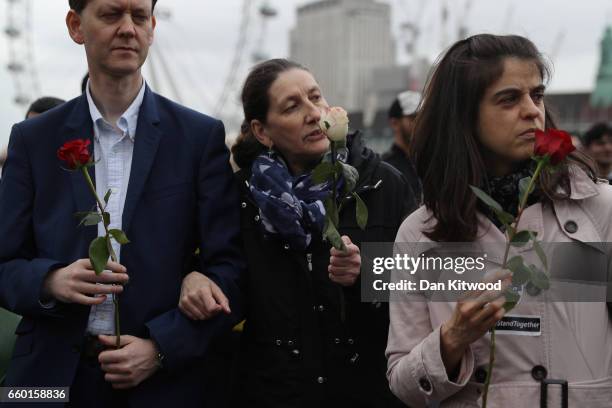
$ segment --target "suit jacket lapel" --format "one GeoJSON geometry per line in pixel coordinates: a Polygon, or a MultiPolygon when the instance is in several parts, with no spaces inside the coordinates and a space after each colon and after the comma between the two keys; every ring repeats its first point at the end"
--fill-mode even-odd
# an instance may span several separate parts
{"type": "MultiPolygon", "coordinates": [[[[93,125],[86,96],[82,95],[78,99],[74,108],[66,123],[65,127],[60,134],[60,145],[58,148],[66,142],[77,139],[90,139],[90,151],[93,156],[93,146],[94,136],[93,125]]],[[[91,211],[95,205],[95,200],[81,172],[77,171],[71,171],[70,174],[73,196],[75,201],[77,211],[91,211]]],[[[93,167],[88,168],[91,178],[95,181],[95,172],[93,167]]]]}
{"type": "Polygon", "coordinates": [[[127,193],[124,208],[122,222],[122,230],[128,232],[138,202],[144,190],[145,185],[152,167],[162,134],[162,132],[158,129],[159,119],[155,96],[147,86],[142,105],[139,112],[131,170],[127,193]]]}

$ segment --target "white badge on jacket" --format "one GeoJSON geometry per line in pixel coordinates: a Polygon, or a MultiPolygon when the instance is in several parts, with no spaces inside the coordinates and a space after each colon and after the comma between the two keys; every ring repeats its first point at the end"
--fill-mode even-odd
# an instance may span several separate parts
{"type": "Polygon", "coordinates": [[[496,334],[501,335],[510,335],[533,336],[541,336],[541,316],[517,315],[506,315],[500,321],[499,320],[495,326],[496,334]]]}

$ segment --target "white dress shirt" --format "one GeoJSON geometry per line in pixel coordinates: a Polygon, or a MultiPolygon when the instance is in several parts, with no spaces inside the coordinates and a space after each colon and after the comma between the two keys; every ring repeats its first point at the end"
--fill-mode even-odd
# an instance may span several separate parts
{"type": "MultiPolygon", "coordinates": [[[[132,103],[113,126],[103,118],[92,98],[88,82],[86,89],[86,93],[90,114],[93,122],[94,136],[95,179],[97,195],[102,199],[110,188],[111,194],[106,210],[110,215],[110,224],[109,229],[122,229],[122,217],[129,181],[138,116],[144,98],[145,86],[144,80],[140,90],[132,103]]],[[[104,303],[92,306],[89,317],[87,332],[92,335],[105,334],[114,335],[115,326],[114,321],[114,305],[110,294],[104,303]]],[[[120,261],[120,245],[112,239],[112,247],[120,261]]],[[[104,236],[105,232],[103,224],[98,223],[98,236],[104,236]]]]}

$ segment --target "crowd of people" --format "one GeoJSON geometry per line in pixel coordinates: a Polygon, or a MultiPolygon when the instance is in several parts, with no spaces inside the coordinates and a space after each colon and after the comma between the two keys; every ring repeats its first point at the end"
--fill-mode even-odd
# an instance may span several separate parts
{"type": "MultiPolygon", "coordinates": [[[[488,192],[508,215],[519,216],[520,180],[533,175],[535,133],[556,127],[544,94],[551,71],[532,41],[520,36],[475,35],[453,44],[440,58],[422,92],[402,91],[389,109],[389,124],[394,136],[393,146],[383,156],[373,152],[357,128],[347,134],[345,147],[330,153],[330,141],[319,123],[330,107],[314,74],[297,62],[276,58],[256,64],[245,79],[241,97],[244,117],[239,136],[228,151],[223,122],[170,101],[149,88],[140,71],[154,39],[156,0],[70,0],[66,23],[71,40],[85,48],[89,70],[81,95],[69,101],[46,97],[33,102],[23,121],[13,126],[0,184],[0,307],[21,316],[6,373],[0,372],[0,384],[5,387],[70,387],[68,407],[153,407],[178,405],[188,407],[481,407],[490,353],[491,331],[506,315],[504,291],[482,291],[474,298],[434,303],[422,293],[401,295],[393,301],[362,301],[363,243],[504,243],[507,227],[477,201],[472,185],[488,192]],[[335,183],[320,183],[312,170],[332,153],[335,161],[355,167],[359,175],[354,189],[360,196],[343,197],[335,183]],[[80,138],[94,157],[82,171],[68,171],[57,158],[57,149],[80,138]],[[343,200],[336,222],[345,250],[336,249],[322,237],[329,223],[323,202],[338,195],[343,200]],[[116,255],[98,275],[89,243],[109,233],[115,230],[106,250],[116,255]],[[99,222],[80,224],[73,214],[97,207],[103,208],[99,222]],[[369,212],[365,229],[354,217],[363,203],[369,212]]],[[[576,406],[607,407],[612,399],[612,327],[607,302],[540,302],[521,302],[511,313],[538,319],[542,328],[536,336],[508,335],[498,340],[497,370],[490,383],[489,407],[576,406]]],[[[548,242],[573,242],[581,245],[612,240],[612,196],[612,129],[602,122],[581,136],[582,146],[563,160],[552,174],[539,180],[524,212],[535,234],[548,242]]]]}

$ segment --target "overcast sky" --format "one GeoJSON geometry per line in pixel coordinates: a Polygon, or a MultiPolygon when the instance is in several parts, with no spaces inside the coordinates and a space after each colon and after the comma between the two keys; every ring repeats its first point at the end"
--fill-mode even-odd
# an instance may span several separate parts
{"type": "MultiPolygon", "coordinates": [[[[606,24],[612,24],[612,2],[608,0],[561,1],[557,0],[472,0],[470,9],[466,11],[467,0],[389,0],[393,14],[392,30],[397,40],[398,62],[404,62],[408,59],[403,51],[401,23],[418,20],[423,33],[417,44],[417,53],[434,59],[450,41],[454,41],[459,21],[466,21],[470,34],[481,32],[522,34],[531,38],[541,50],[553,59],[555,73],[549,89],[553,91],[583,91],[592,89],[599,60],[599,46],[606,24]],[[450,8],[446,26],[441,25],[441,9],[445,3],[450,8]]],[[[244,0],[160,0],[157,7],[171,11],[171,19],[158,21],[155,47],[162,54],[186,105],[207,113],[213,113],[231,65],[243,15],[244,0]]],[[[63,19],[68,9],[67,0],[30,0],[32,7],[32,33],[34,58],[43,94],[69,99],[79,94],[80,81],[86,70],[84,51],[69,39],[63,19]]],[[[262,47],[270,58],[288,56],[288,32],[295,22],[295,8],[309,0],[268,0],[278,11],[278,17],[268,20],[262,47]]],[[[0,147],[6,145],[12,124],[21,120],[24,114],[23,108],[13,105],[14,89],[13,82],[6,69],[9,57],[7,38],[3,34],[0,38],[0,147]]],[[[239,88],[261,35],[262,21],[255,10],[263,1],[252,1],[247,42],[241,70],[233,84],[234,91],[239,88]]],[[[9,0],[0,0],[0,23],[5,30],[9,0]]],[[[158,90],[173,98],[168,83],[165,79],[158,90]]],[[[238,107],[235,98],[230,98],[226,110],[237,111],[238,107]]],[[[150,74],[145,70],[145,77],[150,80],[150,74]]],[[[162,72],[160,63],[157,69],[162,72]]]]}

